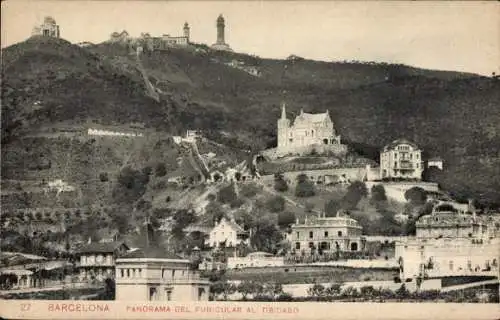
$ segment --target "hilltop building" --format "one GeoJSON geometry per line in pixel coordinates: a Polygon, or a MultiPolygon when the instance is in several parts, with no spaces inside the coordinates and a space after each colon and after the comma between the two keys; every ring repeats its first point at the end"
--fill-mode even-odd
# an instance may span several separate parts
{"type": "Polygon", "coordinates": [[[341,137],[336,134],[333,123],[330,117],[328,110],[324,113],[317,114],[305,113],[302,109],[292,125],[286,114],[286,105],[283,103],[281,117],[277,122],[277,129],[278,145],[276,151],[277,155],[296,154],[302,154],[314,151],[321,153],[329,151],[341,152],[346,150],[345,146],[340,143],[341,137]]]}
{"type": "Polygon", "coordinates": [[[398,179],[421,180],[423,169],[423,163],[421,157],[421,151],[417,145],[405,139],[398,139],[387,145],[383,149],[380,155],[380,174],[382,179],[398,179]]]}
{"type": "Polygon", "coordinates": [[[150,50],[162,50],[166,49],[170,47],[179,46],[185,46],[189,45],[190,41],[190,29],[189,24],[185,21],[183,28],[183,32],[182,36],[172,36],[169,34],[164,34],[160,37],[156,37],[152,36],[148,33],[141,33],[140,38],[131,38],[127,31],[122,31],[121,33],[113,32],[110,37],[109,41],[113,43],[121,43],[128,44],[130,43],[137,46],[141,46],[150,50]]]}
{"type": "Polygon", "coordinates": [[[170,252],[159,249],[147,248],[148,249],[134,251],[116,260],[116,301],[208,301],[209,289],[209,281],[200,277],[199,271],[192,267],[190,260],[182,258],[170,252]]]}
{"type": "Polygon", "coordinates": [[[36,35],[49,37],[60,38],[60,28],[58,24],[57,26],[55,19],[52,17],[48,16],[44,18],[44,22],[40,25],[33,28],[32,35],[36,35]]]}
{"type": "Polygon", "coordinates": [[[296,252],[302,252],[309,254],[316,250],[321,250],[324,252],[338,252],[347,251],[356,252],[364,250],[365,241],[362,235],[362,228],[356,220],[351,218],[344,211],[338,211],[335,217],[329,217],[323,216],[306,218],[303,223],[299,223],[298,219],[291,227],[292,231],[290,238],[292,245],[292,249],[296,252]]]}
{"type": "Polygon", "coordinates": [[[210,47],[215,50],[226,51],[232,51],[232,50],[229,45],[225,43],[225,20],[221,13],[217,19],[216,23],[217,27],[217,42],[210,47]]]}
{"type": "Polygon", "coordinates": [[[123,30],[123,31],[119,33],[117,32],[113,32],[110,37],[110,39],[109,41],[113,43],[125,43],[131,40],[131,39],[127,31],[123,30]]]}

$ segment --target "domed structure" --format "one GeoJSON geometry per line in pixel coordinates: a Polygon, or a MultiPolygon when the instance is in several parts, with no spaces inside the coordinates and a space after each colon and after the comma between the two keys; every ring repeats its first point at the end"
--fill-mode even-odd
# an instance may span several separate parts
{"type": "Polygon", "coordinates": [[[420,217],[416,223],[416,235],[420,238],[475,238],[484,236],[487,232],[493,230],[488,230],[488,222],[484,218],[473,213],[461,213],[451,205],[446,203],[440,203],[435,206],[431,214],[420,217]]]}
{"type": "Polygon", "coordinates": [[[55,25],[56,23],[56,22],[54,18],[50,16],[46,16],[44,19],[44,24],[51,24],[55,25]]]}
{"type": "Polygon", "coordinates": [[[57,25],[55,20],[52,16],[47,16],[44,18],[44,22],[40,26],[36,26],[33,28],[32,35],[36,36],[40,36],[51,37],[60,38],[60,30],[59,25],[57,25]]]}

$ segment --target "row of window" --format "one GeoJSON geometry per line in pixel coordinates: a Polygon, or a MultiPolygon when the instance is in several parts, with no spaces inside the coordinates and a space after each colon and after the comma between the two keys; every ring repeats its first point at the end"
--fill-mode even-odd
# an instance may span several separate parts
{"type": "MultiPolygon", "coordinates": [[[[331,248],[331,246],[329,242],[320,242],[319,244],[319,248],[317,249],[326,250],[330,250],[331,248]]],[[[358,243],[354,242],[350,245],[351,252],[352,251],[357,251],[358,249],[358,243]]],[[[314,242],[309,242],[308,244],[308,248],[311,249],[316,249],[314,242]]],[[[301,248],[301,244],[300,242],[296,242],[295,244],[295,248],[296,250],[300,250],[301,248]]],[[[336,250],[340,250],[340,246],[338,242],[335,242],[335,248],[336,250]]]]}
{"type": "MultiPolygon", "coordinates": [[[[313,231],[309,231],[309,238],[314,238],[314,233],[313,231]]],[[[329,233],[328,231],[324,231],[324,236],[326,239],[329,235],[329,233]]],[[[338,231],[337,234],[338,237],[342,237],[343,235],[342,231],[338,231]]],[[[300,232],[297,231],[296,234],[297,239],[301,238],[300,237],[300,232]]]]}
{"type": "Polygon", "coordinates": [[[131,278],[142,277],[142,270],[141,268],[135,269],[137,268],[130,268],[132,269],[127,268],[127,269],[122,268],[121,270],[120,268],[120,277],[123,278],[131,278]]]}

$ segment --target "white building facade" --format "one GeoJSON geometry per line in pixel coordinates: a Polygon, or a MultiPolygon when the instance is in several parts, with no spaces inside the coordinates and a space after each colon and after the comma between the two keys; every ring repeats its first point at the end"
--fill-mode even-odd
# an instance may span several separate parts
{"type": "Polygon", "coordinates": [[[190,261],[165,252],[155,252],[139,250],[131,254],[117,260],[116,263],[116,301],[208,301],[209,291],[209,283],[208,279],[201,278],[198,270],[191,267],[190,261]]]}
{"type": "Polygon", "coordinates": [[[314,217],[308,218],[302,223],[297,222],[291,226],[292,232],[289,238],[291,242],[291,247],[294,252],[302,252],[309,254],[317,250],[321,250],[324,252],[346,252],[344,251],[358,252],[364,250],[365,242],[362,236],[362,228],[357,221],[351,218],[340,210],[335,217],[314,217]]]}
{"type": "Polygon", "coordinates": [[[397,179],[422,180],[423,164],[421,157],[421,151],[416,144],[404,139],[395,140],[395,141],[384,147],[380,155],[380,175],[381,179],[397,179]]]}
{"type": "Polygon", "coordinates": [[[210,231],[209,238],[206,244],[210,247],[214,248],[223,246],[228,247],[235,247],[241,243],[248,244],[248,233],[240,226],[235,222],[233,220],[229,220],[223,217],[217,225],[210,231]]]}
{"type": "Polygon", "coordinates": [[[493,216],[478,216],[474,213],[461,213],[455,210],[449,205],[441,205],[435,207],[432,214],[421,217],[416,224],[416,237],[397,241],[395,256],[400,262],[401,277],[405,279],[421,276],[429,278],[446,276],[487,275],[498,276],[498,267],[500,255],[500,230],[493,216]]]}

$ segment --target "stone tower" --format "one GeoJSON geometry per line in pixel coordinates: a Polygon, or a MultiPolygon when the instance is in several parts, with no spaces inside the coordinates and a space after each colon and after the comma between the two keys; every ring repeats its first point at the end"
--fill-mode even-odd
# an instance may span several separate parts
{"type": "Polygon", "coordinates": [[[278,148],[283,147],[287,145],[288,134],[288,130],[290,126],[290,121],[291,120],[287,119],[286,112],[286,106],[283,102],[281,111],[282,111],[280,120],[278,118],[277,125],[278,133],[277,137],[278,141],[278,148]]]}
{"type": "Polygon", "coordinates": [[[217,29],[217,38],[216,43],[211,46],[211,48],[215,50],[232,51],[228,44],[225,43],[225,20],[222,15],[223,14],[220,14],[216,21],[217,29]]]}
{"type": "Polygon", "coordinates": [[[225,44],[225,37],[224,33],[225,29],[225,21],[222,15],[222,14],[218,16],[217,23],[217,39],[216,44],[225,44]]]}
{"type": "Polygon", "coordinates": [[[189,43],[190,33],[190,28],[187,22],[185,22],[183,29],[183,33],[184,37],[186,37],[189,43]]]}

